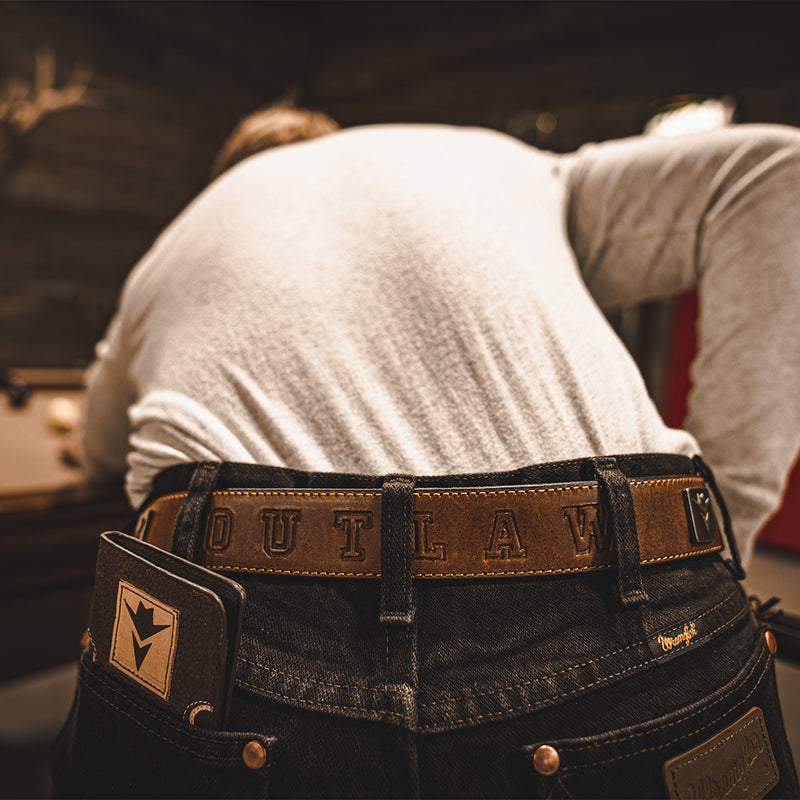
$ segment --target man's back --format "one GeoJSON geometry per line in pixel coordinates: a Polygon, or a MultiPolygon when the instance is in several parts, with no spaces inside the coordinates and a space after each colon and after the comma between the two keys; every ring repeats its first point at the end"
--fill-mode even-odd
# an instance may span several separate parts
{"type": "Polygon", "coordinates": [[[254,156],[222,176],[176,220],[137,267],[123,297],[120,317],[111,333],[107,382],[129,382],[129,392],[93,392],[88,453],[100,462],[122,461],[121,438],[107,433],[125,426],[120,396],[133,401],[129,491],[134,502],[142,500],[155,473],[172,463],[216,458],[316,470],[379,473],[398,471],[425,474],[506,470],[531,463],[606,453],[663,451],[690,454],[698,450],[691,435],[665,428],[652,404],[634,363],[601,314],[583,282],[566,233],[566,187],[562,160],[490,131],[432,126],[385,126],[354,129],[254,156]]]}

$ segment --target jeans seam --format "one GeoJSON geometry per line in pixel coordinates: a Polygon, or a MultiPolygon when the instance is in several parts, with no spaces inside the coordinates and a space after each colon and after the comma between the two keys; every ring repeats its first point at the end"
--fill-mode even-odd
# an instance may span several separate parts
{"type": "MultiPolygon", "coordinates": [[[[574,665],[558,672],[549,674],[524,683],[500,688],[492,691],[471,695],[462,695],[441,700],[437,700],[424,704],[420,704],[420,708],[426,708],[445,703],[493,695],[505,691],[517,690],[546,679],[557,677],[567,672],[587,666],[642,645],[645,642],[637,642],[624,648],[601,655],[594,659],[574,665]]],[[[390,693],[399,693],[386,684],[383,688],[326,682],[280,670],[240,656],[242,662],[281,676],[294,680],[313,683],[318,685],[332,688],[347,689],[370,692],[376,694],[383,692],[390,693]]],[[[734,589],[722,600],[714,606],[701,614],[700,618],[706,616],[724,604],[734,595],[738,593],[738,589],[734,589]]],[[[387,653],[385,657],[388,665],[388,631],[387,634],[387,653]]]]}
{"type": "MultiPolygon", "coordinates": [[[[647,641],[639,641],[620,649],[604,654],[593,659],[570,666],[557,672],[544,675],[523,683],[496,689],[492,691],[458,696],[440,700],[434,700],[424,704],[420,704],[420,708],[427,708],[442,704],[491,696],[502,692],[518,690],[542,681],[558,677],[567,673],[599,662],[616,655],[647,644],[647,641]]],[[[698,615],[697,619],[705,617],[727,602],[740,591],[737,586],[724,598],[715,605],[698,615]]],[[[722,628],[718,627],[705,635],[704,640],[722,628]]],[[[723,624],[729,624],[735,617],[723,624]]],[[[742,611],[748,610],[745,606],[742,611]]],[[[741,616],[741,611],[736,616],[741,616]]]]}
{"type": "MultiPolygon", "coordinates": [[[[462,695],[458,697],[432,701],[425,704],[420,704],[420,709],[428,708],[450,702],[475,699],[494,695],[507,691],[515,691],[596,663],[643,645],[643,641],[628,646],[572,666],[558,672],[539,677],[530,681],[474,695],[462,695]]],[[[237,683],[259,692],[263,692],[293,702],[297,702],[309,706],[320,706],[336,710],[349,710],[375,714],[382,713],[386,716],[405,720],[405,715],[389,711],[382,712],[376,708],[368,708],[358,704],[336,704],[320,700],[302,700],[295,696],[284,694],[249,683],[241,679],[237,679],[237,683]]],[[[341,684],[316,680],[305,676],[301,678],[291,673],[272,668],[258,662],[242,658],[242,661],[260,669],[294,680],[299,680],[333,688],[368,692],[379,696],[382,692],[387,696],[399,693],[386,683],[382,688],[341,684]]],[[[560,699],[605,682],[620,675],[664,659],[669,653],[665,655],[607,676],[579,689],[560,694],[551,699],[560,699]]],[[[743,607],[735,616],[713,629],[703,637],[704,641],[731,624],[749,609],[743,607]]],[[[465,717],[454,722],[456,724],[507,715],[508,709],[501,712],[465,717]]],[[[716,604],[701,614],[700,618],[707,616],[726,603],[739,592],[738,586],[716,604]]],[[[531,705],[524,703],[509,710],[514,711],[531,705]]],[[[437,726],[420,726],[421,730],[437,726]]],[[[384,657],[388,659],[388,650],[384,657]]]]}
{"type": "MultiPolygon", "coordinates": [[[[584,692],[589,689],[597,686],[622,675],[639,670],[646,666],[650,666],[663,660],[670,658],[672,654],[667,653],[649,661],[639,663],[590,683],[584,685],[578,689],[572,690],[547,698],[548,704],[561,699],[584,692]]],[[[516,711],[526,708],[534,708],[530,702],[523,702],[522,704],[496,712],[472,716],[470,715],[452,722],[451,724],[456,725],[490,719],[503,718],[516,711]]],[[[745,606],[740,612],[718,627],[707,634],[703,639],[707,639],[713,634],[732,624],[745,613],[750,610],[745,606]]],[[[430,730],[438,730],[440,726],[434,725],[420,726],[420,732],[426,732],[430,730]]],[[[518,689],[540,680],[535,680],[509,689],[518,689]]]]}
{"type": "Polygon", "coordinates": [[[237,679],[237,684],[251,689],[259,693],[270,695],[311,708],[317,707],[321,707],[345,711],[358,711],[371,714],[379,714],[385,717],[394,717],[405,721],[405,715],[395,712],[371,708],[366,708],[355,705],[339,705],[320,700],[304,700],[298,697],[288,695],[249,683],[241,679],[237,679]]]}

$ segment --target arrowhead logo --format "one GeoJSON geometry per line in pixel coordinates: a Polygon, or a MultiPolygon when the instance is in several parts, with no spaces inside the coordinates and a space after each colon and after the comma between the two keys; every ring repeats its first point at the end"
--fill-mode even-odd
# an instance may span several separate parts
{"type": "Polygon", "coordinates": [[[165,699],[168,695],[177,640],[178,610],[160,601],[127,581],[119,581],[116,613],[109,661],[122,672],[165,699]]]}
{"type": "Polygon", "coordinates": [[[697,508],[708,528],[710,500],[709,497],[705,492],[701,491],[696,494],[692,499],[692,501],[697,508]]]}
{"type": "Polygon", "coordinates": [[[170,627],[168,623],[160,625],[155,625],[153,621],[154,607],[146,608],[140,599],[137,611],[134,613],[131,607],[125,600],[125,603],[139,638],[143,641],[151,637],[156,633],[164,629],[170,627]]]}
{"type": "Polygon", "coordinates": [[[126,599],[124,602],[134,626],[135,630],[132,634],[133,650],[137,671],[141,670],[142,663],[152,644],[142,645],[137,640],[137,634],[140,641],[146,640],[163,630],[170,627],[169,623],[157,625],[153,622],[154,607],[144,607],[144,603],[140,600],[135,613],[126,599]]]}
{"type": "Polygon", "coordinates": [[[703,544],[713,542],[717,537],[717,530],[712,510],[710,496],[704,488],[689,488],[683,490],[684,502],[691,539],[696,544],[703,544]]]}

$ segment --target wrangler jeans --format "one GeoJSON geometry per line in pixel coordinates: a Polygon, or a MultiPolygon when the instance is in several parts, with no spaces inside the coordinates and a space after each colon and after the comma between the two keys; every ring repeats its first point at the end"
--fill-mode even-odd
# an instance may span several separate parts
{"type": "MultiPolygon", "coordinates": [[[[677,797],[797,797],[800,793],[781,718],[771,652],[733,573],[717,554],[642,567],[640,574],[648,602],[625,606],[619,602],[615,569],[576,576],[415,581],[399,593],[407,613],[403,621],[381,614],[388,581],[231,575],[246,589],[247,603],[230,718],[226,731],[205,730],[178,721],[100,670],[84,652],[75,704],[56,747],[52,770],[59,796],[262,797],[667,797],[671,777],[664,765],[677,758],[702,768],[672,790],[677,797]],[[254,737],[264,744],[268,758],[258,769],[247,768],[241,750],[254,737]],[[557,769],[542,769],[542,745],[557,753],[557,769]],[[668,650],[652,646],[660,638],[675,645],[668,650]]],[[[366,476],[323,475],[241,465],[223,465],[218,487],[377,487],[383,479],[366,476]]],[[[519,485],[587,480],[588,460],[534,466],[511,473],[414,479],[418,486],[519,485]]],[[[687,458],[642,456],[616,459],[627,477],[687,474],[695,468],[687,458]]],[[[180,466],[160,475],[151,498],[187,487],[192,469],[180,466]]]]}

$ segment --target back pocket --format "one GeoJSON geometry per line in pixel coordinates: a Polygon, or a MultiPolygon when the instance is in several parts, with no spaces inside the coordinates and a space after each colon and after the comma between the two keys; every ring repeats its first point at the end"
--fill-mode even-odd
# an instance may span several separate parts
{"type": "Polygon", "coordinates": [[[762,636],[755,652],[733,680],[699,702],[644,723],[587,737],[536,742],[523,748],[533,793],[540,798],[630,798],[665,797],[685,799],[795,797],[800,792],[780,713],[772,659],[762,636]]]}
{"type": "Polygon", "coordinates": [[[145,699],[132,696],[132,691],[93,665],[87,649],[83,656],[77,693],[70,716],[55,745],[52,766],[55,794],[62,797],[267,797],[275,738],[257,733],[224,732],[200,728],[173,717],[145,699]]]}

